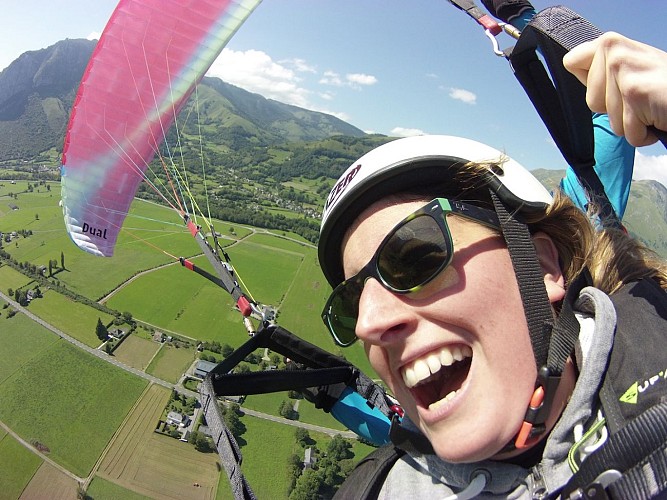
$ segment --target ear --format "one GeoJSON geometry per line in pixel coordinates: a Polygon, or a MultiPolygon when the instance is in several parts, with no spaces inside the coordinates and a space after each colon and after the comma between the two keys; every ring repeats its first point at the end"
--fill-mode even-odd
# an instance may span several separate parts
{"type": "Polygon", "coordinates": [[[544,276],[544,280],[548,296],[551,304],[562,300],[565,294],[565,281],[560,264],[558,251],[551,237],[543,232],[537,232],[532,236],[532,240],[535,247],[540,265],[544,276]]]}

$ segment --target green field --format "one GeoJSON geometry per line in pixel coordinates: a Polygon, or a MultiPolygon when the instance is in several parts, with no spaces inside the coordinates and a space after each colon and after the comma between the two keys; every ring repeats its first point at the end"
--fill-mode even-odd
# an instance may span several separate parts
{"type": "Polygon", "coordinates": [[[1,291],[7,294],[10,287],[14,290],[18,289],[33,283],[32,279],[24,275],[7,265],[0,264],[0,281],[1,291]]]}
{"type": "Polygon", "coordinates": [[[0,498],[7,499],[19,498],[22,492],[42,463],[42,460],[35,454],[28,450],[11,436],[3,433],[4,431],[0,430],[0,461],[2,472],[0,475],[0,498]]]}
{"type": "Polygon", "coordinates": [[[169,382],[176,383],[187,369],[193,362],[195,358],[195,350],[191,348],[178,348],[168,345],[163,345],[162,349],[158,352],[146,369],[146,372],[169,382]]]}
{"type": "Polygon", "coordinates": [[[23,314],[18,314],[9,319],[0,315],[0,389],[3,382],[35,358],[39,359],[59,338],[41,326],[32,321],[23,314]]]}
{"type": "Polygon", "coordinates": [[[27,441],[31,442],[35,440],[47,447],[51,458],[77,475],[84,477],[88,474],[107,443],[144,388],[146,382],[76,348],[61,339],[36,353],[0,385],[0,419],[27,441]]]}
{"type": "Polygon", "coordinates": [[[149,498],[118,485],[112,482],[96,476],[92,481],[87,491],[88,496],[94,500],[114,500],[118,499],[129,500],[143,500],[149,498]]]}
{"type": "Polygon", "coordinates": [[[99,317],[105,325],[110,324],[114,317],[72,300],[52,290],[44,291],[44,297],[31,302],[29,309],[32,313],[40,317],[64,332],[72,336],[91,347],[98,347],[101,343],[94,331],[99,317]]]}
{"type": "MultiPolygon", "coordinates": [[[[243,472],[257,497],[261,499],[288,499],[287,491],[289,484],[287,469],[288,460],[292,454],[296,454],[303,458],[304,450],[295,440],[295,427],[273,424],[265,420],[246,415],[241,418],[247,430],[242,437],[246,444],[242,446],[241,451],[243,455],[243,472]]],[[[218,489],[218,499],[232,499],[228,480],[223,472],[218,489]]],[[[326,435],[315,432],[309,432],[311,439],[316,441],[315,446],[320,450],[325,450],[331,438],[326,435]]],[[[374,448],[356,442],[352,449],[355,454],[355,460],[359,460],[371,452],[374,448]]]]}

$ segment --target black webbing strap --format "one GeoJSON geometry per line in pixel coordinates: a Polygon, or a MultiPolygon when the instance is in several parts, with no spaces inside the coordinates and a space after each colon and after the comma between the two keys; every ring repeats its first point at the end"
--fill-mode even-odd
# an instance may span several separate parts
{"type": "Polygon", "coordinates": [[[515,76],[526,92],[565,159],[572,168],[589,195],[589,199],[599,207],[601,223],[607,226],[620,227],[620,222],[595,171],[594,140],[591,112],[586,103],[586,88],[563,65],[563,56],[570,50],[581,43],[597,38],[602,33],[584,18],[562,5],[546,9],[536,14],[522,32],[509,57],[515,76]],[[544,59],[549,70],[549,74],[538,57],[538,50],[544,59]]]}
{"type": "MultiPolygon", "coordinates": [[[[240,395],[261,394],[280,391],[330,386],[343,384],[352,388],[368,401],[369,405],[378,409],[389,417],[393,412],[384,390],[349,362],[302,339],[280,326],[269,325],[262,328],[251,338],[215,367],[210,373],[212,386],[216,395],[240,395]],[[273,370],[261,372],[231,373],[233,369],[251,353],[258,348],[267,348],[288,358],[292,361],[286,370],[273,370]]],[[[331,408],[322,407],[327,411],[331,408]]]]}
{"type": "Polygon", "coordinates": [[[549,345],[549,339],[553,321],[553,313],[544,284],[543,275],[529,231],[528,227],[510,214],[503,203],[492,190],[491,195],[496,213],[497,213],[512,262],[521,296],[535,358],[536,366],[538,371],[546,364],[549,345]]]}
{"type": "Polygon", "coordinates": [[[234,351],[211,371],[213,386],[217,395],[235,395],[256,394],[332,384],[341,382],[350,383],[356,375],[356,368],[348,362],[294,335],[285,329],[275,324],[262,328],[244,344],[234,351]],[[229,372],[257,348],[266,348],[283,355],[308,368],[303,370],[274,370],[262,372],[235,374],[229,372]]]}
{"type": "Polygon", "coordinates": [[[573,351],[579,335],[580,325],[574,313],[574,304],[578,298],[581,290],[585,287],[592,285],[592,279],[588,270],[585,267],[580,274],[567,286],[567,291],[562,303],[561,310],[555,322],[551,333],[551,337],[547,362],[548,367],[558,367],[561,372],[566,361],[573,351]]]}
{"type": "Polygon", "coordinates": [[[667,402],[663,402],[647,410],[616,433],[612,434],[604,445],[583,462],[580,469],[571,479],[561,493],[561,498],[590,498],[585,495],[587,490],[592,488],[602,473],[612,470],[618,471],[622,476],[608,485],[603,485],[609,497],[621,499],[664,498],[667,494],[667,402]]]}
{"type": "Polygon", "coordinates": [[[202,405],[206,422],[210,431],[223,467],[229,479],[232,491],[236,500],[257,500],[241,470],[242,456],[239,446],[229,428],[225,425],[222,412],[219,406],[209,376],[204,380],[200,385],[200,401],[202,405]]]}

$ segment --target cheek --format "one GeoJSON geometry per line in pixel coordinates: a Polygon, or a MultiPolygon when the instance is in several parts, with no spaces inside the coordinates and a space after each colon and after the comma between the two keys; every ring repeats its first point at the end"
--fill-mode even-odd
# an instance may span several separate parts
{"type": "Polygon", "coordinates": [[[387,357],[387,352],[383,349],[376,345],[368,343],[364,343],[364,349],[367,357],[371,365],[378,375],[388,386],[393,392],[395,389],[392,378],[387,357]]]}

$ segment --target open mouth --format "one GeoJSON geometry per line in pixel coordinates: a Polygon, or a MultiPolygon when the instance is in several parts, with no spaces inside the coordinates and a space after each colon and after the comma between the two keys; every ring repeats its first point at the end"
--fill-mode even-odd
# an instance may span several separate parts
{"type": "Polygon", "coordinates": [[[405,384],[411,391],[418,405],[432,410],[455,397],[457,392],[462,386],[468,375],[472,357],[472,349],[468,346],[463,345],[459,346],[448,346],[413,361],[402,368],[401,373],[405,384]]]}

